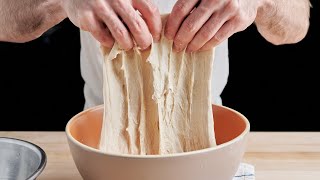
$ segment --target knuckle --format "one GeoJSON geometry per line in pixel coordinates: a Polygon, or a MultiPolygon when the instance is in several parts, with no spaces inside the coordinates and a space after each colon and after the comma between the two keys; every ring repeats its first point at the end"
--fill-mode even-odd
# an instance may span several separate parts
{"type": "Polygon", "coordinates": [[[241,13],[239,13],[239,14],[235,16],[234,20],[234,24],[236,25],[240,25],[244,22],[246,21],[246,20],[245,16],[241,13]]]}
{"type": "Polygon", "coordinates": [[[137,19],[138,16],[140,16],[138,12],[137,11],[126,8],[121,9],[124,11],[125,11],[128,16],[134,18],[132,19],[137,19]]]}
{"type": "Polygon", "coordinates": [[[208,26],[203,26],[201,32],[199,33],[202,38],[202,39],[206,39],[207,40],[211,38],[212,30],[213,29],[208,26]]]}
{"type": "Polygon", "coordinates": [[[158,10],[157,6],[154,5],[151,1],[147,1],[149,14],[152,16],[157,15],[155,14],[160,14],[159,9],[158,10]]]}
{"type": "Polygon", "coordinates": [[[124,3],[124,1],[122,0],[112,0],[111,3],[112,6],[115,7],[122,7],[124,3]]]}
{"type": "Polygon", "coordinates": [[[209,6],[201,6],[197,8],[197,9],[201,15],[208,14],[206,13],[210,12],[210,10],[209,6]]]}
{"type": "Polygon", "coordinates": [[[113,35],[118,38],[121,39],[125,37],[126,37],[127,34],[125,29],[124,29],[120,27],[115,27],[113,31],[113,35]]]}
{"type": "Polygon", "coordinates": [[[243,21],[235,19],[234,18],[233,24],[233,28],[231,30],[234,32],[242,31],[246,29],[249,25],[248,25],[244,23],[243,22],[243,21]]]}
{"type": "Polygon", "coordinates": [[[196,28],[195,21],[191,20],[186,20],[185,23],[185,27],[184,27],[187,32],[195,32],[196,30],[196,28]]]}
{"type": "Polygon", "coordinates": [[[117,11],[121,11],[129,13],[126,7],[127,5],[125,4],[129,3],[124,1],[125,0],[112,0],[110,6],[111,4],[111,8],[116,10],[117,11]]]}
{"type": "Polygon", "coordinates": [[[211,40],[215,43],[217,44],[220,43],[222,38],[220,38],[224,35],[221,34],[219,35],[214,36],[211,40]]]}
{"type": "MultiPolygon", "coordinates": [[[[225,5],[233,1],[240,1],[238,0],[226,0],[223,2],[220,3],[224,5],[225,5]]],[[[218,1],[222,1],[220,0],[215,0],[218,1]]]]}
{"type": "Polygon", "coordinates": [[[89,22],[87,17],[85,16],[79,16],[78,21],[79,19],[79,28],[85,31],[90,31],[90,28],[88,27],[90,27],[88,23],[89,22]]]}
{"type": "Polygon", "coordinates": [[[180,0],[182,1],[178,1],[177,3],[174,7],[173,11],[176,12],[177,15],[183,15],[188,13],[188,7],[186,6],[187,0],[180,0]]]}
{"type": "Polygon", "coordinates": [[[136,18],[132,20],[132,27],[133,27],[131,31],[133,32],[131,33],[139,34],[143,33],[143,22],[139,20],[136,18]]]}
{"type": "Polygon", "coordinates": [[[150,8],[151,15],[155,15],[160,14],[160,13],[159,9],[155,6],[153,4],[150,8]]]}
{"type": "Polygon", "coordinates": [[[180,38],[179,35],[176,39],[175,37],[174,43],[178,46],[180,47],[184,45],[185,41],[184,43],[183,38],[180,38]]]}
{"type": "Polygon", "coordinates": [[[207,2],[206,0],[206,5],[207,3],[208,7],[223,7],[224,6],[231,1],[234,1],[232,0],[223,0],[225,1],[219,0],[208,0],[207,2]]]}
{"type": "Polygon", "coordinates": [[[106,9],[104,5],[101,3],[98,3],[94,4],[94,9],[95,13],[99,14],[103,14],[106,13],[106,9]]]}
{"type": "Polygon", "coordinates": [[[238,13],[240,10],[238,1],[230,1],[227,8],[228,8],[228,12],[229,11],[232,13],[238,13]]]}

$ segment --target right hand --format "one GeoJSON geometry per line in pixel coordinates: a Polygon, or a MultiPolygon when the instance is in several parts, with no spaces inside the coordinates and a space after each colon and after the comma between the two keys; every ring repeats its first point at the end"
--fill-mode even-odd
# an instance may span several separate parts
{"type": "Polygon", "coordinates": [[[149,0],[63,0],[62,5],[69,18],[73,24],[85,31],[88,31],[103,45],[110,48],[114,45],[114,40],[119,44],[122,49],[129,50],[134,46],[133,39],[141,49],[145,49],[149,47],[152,42],[152,36],[156,42],[159,40],[162,27],[160,14],[156,6],[149,0]],[[137,9],[141,14],[141,15],[136,11],[137,9]]]}

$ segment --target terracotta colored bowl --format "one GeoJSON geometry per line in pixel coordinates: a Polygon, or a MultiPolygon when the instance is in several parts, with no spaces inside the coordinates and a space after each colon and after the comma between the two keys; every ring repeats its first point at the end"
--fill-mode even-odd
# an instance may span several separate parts
{"type": "Polygon", "coordinates": [[[213,105],[215,125],[215,132],[218,146],[197,151],[161,156],[163,155],[149,155],[145,156],[135,155],[126,155],[112,154],[100,152],[97,148],[100,139],[100,135],[103,116],[103,106],[95,107],[82,112],[77,115],[70,120],[66,127],[66,132],[70,149],[76,165],[82,177],[86,180],[232,180],[241,161],[245,150],[247,136],[249,132],[250,126],[248,120],[241,114],[227,107],[213,105]]]}

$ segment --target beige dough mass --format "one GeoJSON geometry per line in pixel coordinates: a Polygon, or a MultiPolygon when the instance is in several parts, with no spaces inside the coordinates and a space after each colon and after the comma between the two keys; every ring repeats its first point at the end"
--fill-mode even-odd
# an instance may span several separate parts
{"type": "Polygon", "coordinates": [[[151,49],[146,51],[141,51],[136,48],[129,51],[120,50],[116,43],[112,49],[102,48],[105,59],[103,69],[104,116],[101,134],[100,145],[100,150],[111,153],[122,154],[148,155],[161,154],[169,154],[185,152],[197,150],[215,146],[214,125],[211,102],[211,80],[214,50],[204,52],[188,53],[183,52],[177,53],[172,50],[173,41],[167,40],[163,35],[159,43],[153,43],[151,49]]]}

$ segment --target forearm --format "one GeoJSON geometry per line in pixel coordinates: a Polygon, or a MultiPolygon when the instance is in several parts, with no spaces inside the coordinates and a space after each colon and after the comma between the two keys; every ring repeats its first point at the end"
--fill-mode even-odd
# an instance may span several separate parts
{"type": "Polygon", "coordinates": [[[307,33],[309,26],[309,22],[310,4],[309,0],[262,0],[262,6],[258,10],[257,16],[255,22],[258,30],[263,37],[268,41],[272,43],[277,45],[282,44],[287,44],[294,43],[298,42],[304,38],[307,33]]]}
{"type": "Polygon", "coordinates": [[[19,42],[24,42],[29,41],[35,39],[40,36],[46,31],[63,20],[66,16],[61,6],[60,1],[62,0],[4,0],[0,2],[0,41],[19,42]]]}

